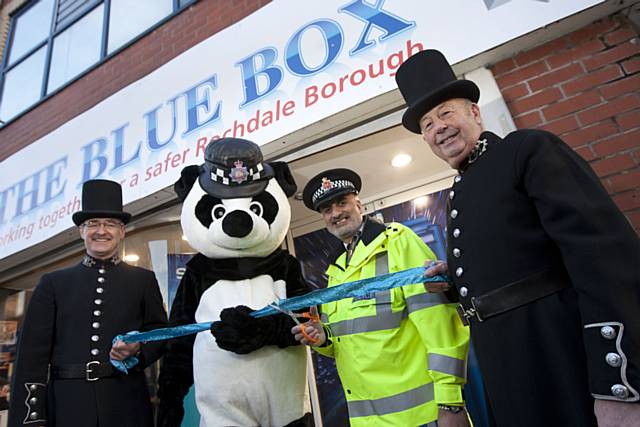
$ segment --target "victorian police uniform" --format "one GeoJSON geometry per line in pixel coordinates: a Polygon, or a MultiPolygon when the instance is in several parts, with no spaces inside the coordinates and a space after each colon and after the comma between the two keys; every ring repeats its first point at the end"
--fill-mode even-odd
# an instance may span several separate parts
{"type": "MultiPolygon", "coordinates": [[[[490,132],[483,132],[471,155],[460,166],[449,195],[447,260],[452,281],[460,294],[462,319],[469,322],[495,424],[501,426],[596,425],[592,398],[637,404],[640,398],[640,324],[637,313],[640,302],[640,245],[636,235],[586,162],[556,136],[547,132],[535,130],[518,130],[503,139],[490,132]]],[[[440,51],[424,51],[412,57],[397,70],[397,83],[409,107],[403,118],[404,127],[419,134],[419,119],[439,103],[452,98],[478,99],[479,90],[470,81],[458,80],[440,51]]]]}
{"type": "MultiPolygon", "coordinates": [[[[469,332],[456,315],[456,304],[451,304],[444,293],[427,293],[422,282],[380,292],[360,298],[350,298],[321,305],[321,316],[329,339],[325,345],[313,349],[324,355],[334,358],[344,391],[352,426],[388,425],[398,426],[421,425],[435,425],[439,404],[456,413],[463,404],[462,388],[465,382],[469,332]]],[[[344,249],[333,255],[327,271],[329,288],[348,282],[422,266],[425,260],[436,258],[428,246],[410,229],[398,223],[392,223],[387,226],[365,216],[361,228],[344,249]]],[[[303,193],[303,200],[308,208],[315,210],[340,196],[360,191],[360,178],[352,171],[345,169],[333,169],[320,174],[310,180],[303,193]]]]}
{"type": "MultiPolygon", "coordinates": [[[[133,330],[144,331],[166,326],[166,316],[156,279],[152,272],[122,263],[117,256],[107,260],[96,259],[88,255],[75,266],[43,275],[31,297],[21,331],[11,397],[9,426],[125,426],[136,427],[153,425],[152,413],[145,376],[143,369],[160,357],[163,343],[143,344],[138,358],[140,362],[125,375],[113,369],[109,361],[109,354],[114,336],[133,330]]],[[[78,225],[90,218],[102,217],[119,219],[126,223],[131,215],[122,211],[121,189],[117,183],[103,180],[91,180],[83,185],[83,210],[73,214],[73,221],[78,225]]]]}

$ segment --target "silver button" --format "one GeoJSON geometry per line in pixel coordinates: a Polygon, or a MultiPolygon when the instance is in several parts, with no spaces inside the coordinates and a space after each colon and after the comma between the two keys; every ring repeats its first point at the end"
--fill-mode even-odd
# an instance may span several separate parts
{"type": "Polygon", "coordinates": [[[453,209],[450,213],[450,217],[453,219],[455,219],[458,215],[458,211],[455,209],[453,209]]]}
{"type": "Polygon", "coordinates": [[[38,413],[34,411],[29,414],[29,419],[34,420],[36,420],[38,417],[38,413]]]}
{"type": "Polygon", "coordinates": [[[620,355],[616,353],[612,352],[608,353],[607,352],[605,359],[607,363],[608,364],[613,367],[620,367],[622,363],[622,359],[620,355]]]}
{"type": "Polygon", "coordinates": [[[452,252],[453,252],[454,257],[459,258],[461,254],[461,250],[458,248],[454,248],[452,252]]]}
{"type": "Polygon", "coordinates": [[[99,354],[99,350],[94,348],[94,349],[91,350],[91,353],[93,356],[97,356],[99,354]]]}
{"type": "Polygon", "coordinates": [[[32,391],[35,391],[37,389],[37,385],[33,384],[31,384],[29,388],[31,392],[32,391]]]}
{"type": "Polygon", "coordinates": [[[98,335],[92,335],[91,338],[92,341],[95,342],[99,341],[99,339],[100,339],[98,335]]]}
{"type": "Polygon", "coordinates": [[[100,299],[95,299],[94,302],[96,305],[100,305],[102,304],[102,300],[100,299]]]}
{"type": "Polygon", "coordinates": [[[97,279],[98,283],[103,283],[105,282],[105,278],[103,277],[98,277],[97,279]]]}
{"type": "Polygon", "coordinates": [[[29,404],[31,405],[35,405],[37,402],[37,398],[35,397],[33,397],[29,399],[29,404]]]}
{"type": "Polygon", "coordinates": [[[453,230],[453,236],[454,238],[458,238],[461,234],[461,230],[458,228],[457,228],[453,230]]]}
{"type": "Polygon", "coordinates": [[[97,289],[96,287],[96,291],[98,294],[102,294],[104,291],[104,289],[102,287],[98,287],[97,289]]]}
{"type": "Polygon", "coordinates": [[[461,287],[459,291],[460,295],[460,296],[465,297],[468,295],[468,288],[463,286],[464,287],[461,287]]]}
{"type": "Polygon", "coordinates": [[[99,322],[95,322],[93,323],[92,324],[92,328],[97,329],[100,327],[100,323],[99,322]]]}
{"type": "Polygon", "coordinates": [[[449,199],[452,200],[455,196],[455,191],[451,190],[449,194],[449,199]]]}
{"type": "Polygon", "coordinates": [[[93,313],[93,315],[97,317],[101,316],[101,314],[102,314],[100,310],[94,310],[93,313]]]}
{"type": "Polygon", "coordinates": [[[456,177],[455,175],[454,181],[455,183],[459,183],[462,179],[463,178],[459,175],[457,175],[456,177]]]}
{"type": "Polygon", "coordinates": [[[458,267],[457,269],[456,267],[455,273],[456,277],[460,277],[462,276],[464,271],[462,267],[458,267]]]}
{"type": "Polygon", "coordinates": [[[626,399],[628,396],[628,389],[624,385],[618,384],[616,384],[611,387],[612,394],[616,397],[620,399],[626,399]]]}
{"type": "Polygon", "coordinates": [[[616,332],[614,328],[610,326],[603,326],[600,331],[601,331],[601,335],[606,339],[614,339],[616,336],[616,332]]]}
{"type": "Polygon", "coordinates": [[[103,268],[101,268],[98,270],[100,274],[103,274],[107,271],[103,268]]]}

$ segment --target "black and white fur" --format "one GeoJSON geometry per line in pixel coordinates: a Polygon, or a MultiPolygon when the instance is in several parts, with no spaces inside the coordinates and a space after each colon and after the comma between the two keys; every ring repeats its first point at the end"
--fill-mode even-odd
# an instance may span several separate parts
{"type": "MultiPolygon", "coordinates": [[[[306,287],[298,262],[280,248],[288,230],[291,214],[287,196],[295,192],[295,185],[286,164],[272,163],[276,176],[270,179],[264,191],[252,197],[220,199],[207,193],[198,182],[198,166],[186,167],[174,188],[183,202],[181,221],[183,232],[189,242],[199,253],[188,264],[171,310],[171,323],[175,325],[196,322],[219,321],[223,309],[243,305],[257,310],[279,299],[306,293],[306,287]]],[[[196,401],[201,417],[200,426],[272,426],[303,425],[308,421],[310,409],[306,376],[306,349],[290,341],[290,323],[280,323],[276,345],[265,345],[247,354],[239,354],[221,349],[211,333],[203,332],[195,336],[171,341],[160,376],[160,425],[173,426],[183,417],[179,403],[191,384],[195,383],[196,401]]]]}

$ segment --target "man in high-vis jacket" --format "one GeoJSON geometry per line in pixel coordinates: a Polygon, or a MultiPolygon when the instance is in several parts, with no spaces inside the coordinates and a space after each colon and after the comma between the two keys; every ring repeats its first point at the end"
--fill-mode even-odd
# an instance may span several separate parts
{"type": "MultiPolygon", "coordinates": [[[[344,391],[352,426],[405,426],[438,425],[448,427],[469,426],[469,421],[464,406],[462,390],[464,384],[470,331],[460,321],[455,308],[443,293],[427,293],[423,284],[419,283],[380,292],[360,298],[349,298],[321,305],[321,323],[308,322],[304,325],[306,338],[298,325],[291,331],[302,344],[312,345],[321,354],[334,358],[344,391]]],[[[361,187],[360,177],[349,169],[332,169],[321,173],[310,180],[303,192],[303,201],[307,207],[321,213],[328,231],[343,242],[344,249],[334,256],[327,271],[329,287],[352,281],[421,266],[426,259],[435,259],[434,254],[414,232],[401,224],[393,223],[387,226],[363,215],[362,205],[357,195],[361,187]]]]}

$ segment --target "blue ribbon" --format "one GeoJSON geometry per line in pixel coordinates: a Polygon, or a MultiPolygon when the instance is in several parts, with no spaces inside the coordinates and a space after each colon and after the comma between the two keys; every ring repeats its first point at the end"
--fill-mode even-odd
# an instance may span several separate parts
{"type": "MultiPolygon", "coordinates": [[[[283,310],[288,311],[294,311],[347,298],[368,297],[371,293],[382,291],[413,284],[431,282],[445,282],[449,280],[446,276],[438,275],[431,277],[424,277],[425,267],[417,267],[393,273],[346,283],[337,286],[314,290],[304,295],[280,300],[273,303],[283,310]]],[[[169,339],[189,335],[210,329],[212,322],[203,322],[174,327],[157,329],[145,332],[132,331],[115,337],[113,343],[120,339],[126,343],[155,341],[169,339]]],[[[111,359],[112,366],[126,373],[128,368],[135,366],[138,362],[137,358],[131,357],[122,362],[111,359]],[[131,359],[136,359],[134,363],[127,365],[131,359]]],[[[253,312],[249,315],[258,318],[280,313],[274,307],[266,306],[253,312]]]]}

